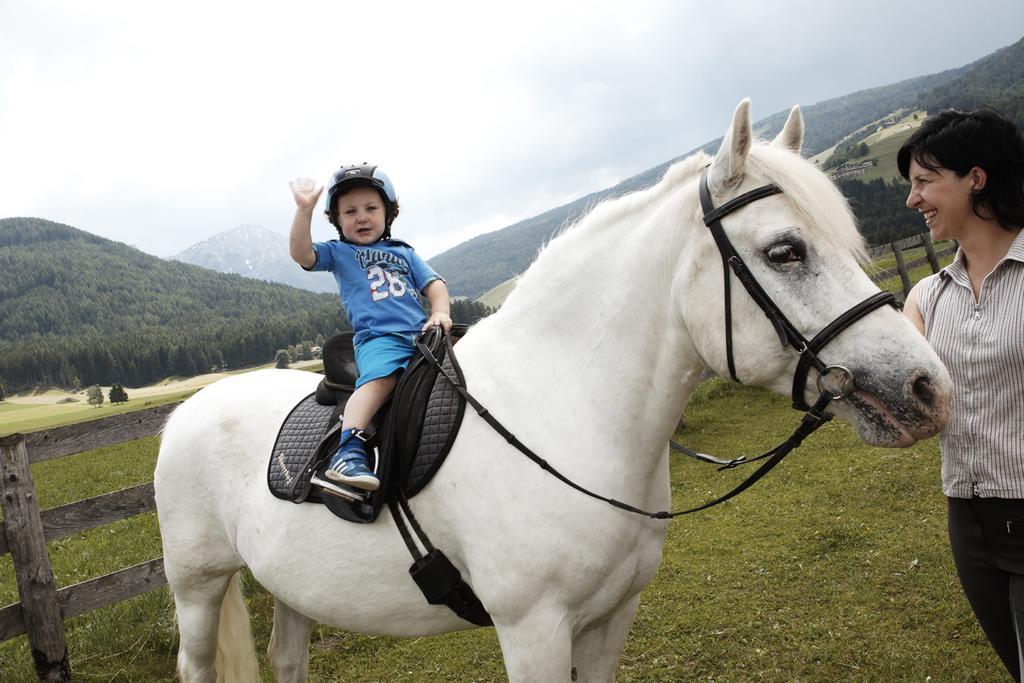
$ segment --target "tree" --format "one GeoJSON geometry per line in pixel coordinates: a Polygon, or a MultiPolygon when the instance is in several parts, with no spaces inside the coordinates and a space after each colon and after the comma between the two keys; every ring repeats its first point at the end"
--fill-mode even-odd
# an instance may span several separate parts
{"type": "Polygon", "coordinates": [[[5,392],[4,387],[2,382],[0,382],[0,402],[4,401],[5,399],[5,392]]]}
{"type": "Polygon", "coordinates": [[[493,312],[490,308],[479,302],[467,299],[459,299],[451,300],[451,316],[454,322],[464,324],[472,324],[487,316],[493,312]]]}
{"type": "Polygon", "coordinates": [[[104,397],[101,388],[97,385],[92,385],[87,390],[87,400],[89,404],[98,407],[104,402],[104,397]]]}
{"type": "Polygon", "coordinates": [[[288,368],[290,363],[290,357],[287,349],[280,349],[276,352],[275,359],[275,368],[283,369],[284,368],[288,368]]]}
{"type": "Polygon", "coordinates": [[[109,399],[112,404],[127,402],[128,400],[128,396],[122,385],[114,383],[109,392],[109,399]]]}
{"type": "Polygon", "coordinates": [[[869,147],[865,142],[861,142],[858,148],[858,156],[862,157],[867,155],[870,151],[869,147]]]}

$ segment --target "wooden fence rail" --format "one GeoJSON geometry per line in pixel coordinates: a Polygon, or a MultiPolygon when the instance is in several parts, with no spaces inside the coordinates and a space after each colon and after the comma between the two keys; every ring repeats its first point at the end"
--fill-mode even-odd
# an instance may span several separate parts
{"type": "Polygon", "coordinates": [[[23,435],[17,434],[0,437],[0,503],[4,517],[0,525],[0,556],[7,553],[12,555],[20,602],[0,608],[0,643],[21,634],[27,634],[38,678],[47,681],[70,681],[70,674],[63,620],[149,591],[166,584],[162,557],[58,590],[55,584],[46,544],[50,541],[153,510],[155,506],[153,484],[148,483],[46,510],[39,510],[30,464],[153,435],[160,431],[168,415],[179,404],[169,404],[149,409],[23,435]]]}
{"type": "MultiPolygon", "coordinates": [[[[928,264],[934,274],[940,269],[938,259],[955,253],[956,245],[948,246],[936,251],[928,233],[885,245],[884,250],[891,250],[896,259],[897,265],[896,269],[881,270],[871,275],[871,280],[876,284],[896,277],[900,277],[904,297],[908,294],[912,286],[909,271],[923,265],[928,264]],[[904,248],[924,247],[926,255],[908,262],[903,255],[904,248]]],[[[875,258],[885,254],[876,247],[870,251],[875,258]]]]}

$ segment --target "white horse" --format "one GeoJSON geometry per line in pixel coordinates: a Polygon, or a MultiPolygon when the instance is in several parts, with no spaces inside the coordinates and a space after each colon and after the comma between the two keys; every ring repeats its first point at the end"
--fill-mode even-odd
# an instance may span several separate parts
{"type": "MultiPolygon", "coordinates": [[[[456,347],[469,389],[508,428],[561,472],[587,488],[646,509],[663,510],[670,506],[668,441],[704,366],[726,374],[722,261],[701,218],[697,176],[710,159],[700,153],[673,166],[655,187],[602,204],[546,246],[499,312],[475,325],[456,347]]],[[[314,388],[320,377],[305,372],[271,370],[229,378],[204,389],[173,412],[164,432],[154,479],[166,573],[175,601],[180,632],[178,672],[185,681],[214,681],[217,646],[243,664],[238,677],[255,680],[256,668],[247,615],[234,575],[245,565],[276,600],[269,654],[278,681],[302,681],[307,677],[309,636],[315,621],[370,635],[421,636],[473,627],[442,606],[429,606],[407,573],[411,558],[388,512],[368,526],[342,522],[319,504],[294,505],[271,496],[265,481],[268,458],[279,426],[290,409],[314,388]]],[[[411,505],[424,529],[459,569],[493,618],[508,675],[513,681],[612,680],[643,589],[658,570],[668,522],[628,513],[567,488],[514,449],[469,410],[445,465],[411,505]]],[[[799,330],[808,337],[877,289],[862,271],[864,247],[844,200],[828,178],[799,156],[804,123],[797,107],[771,145],[753,141],[747,100],[740,104],[709,172],[709,187],[716,206],[758,185],[775,182],[784,192],[758,201],[723,219],[728,235],[761,284],[799,330]]],[[[829,407],[871,445],[904,446],[939,432],[947,418],[951,384],[945,369],[919,333],[888,305],[858,320],[820,353],[825,360],[853,370],[857,390],[829,407]]],[[[799,356],[781,346],[771,325],[742,288],[733,285],[733,343],[737,374],[743,382],[787,393],[799,356]]],[[[816,397],[812,371],[806,397],[816,397]]]]}

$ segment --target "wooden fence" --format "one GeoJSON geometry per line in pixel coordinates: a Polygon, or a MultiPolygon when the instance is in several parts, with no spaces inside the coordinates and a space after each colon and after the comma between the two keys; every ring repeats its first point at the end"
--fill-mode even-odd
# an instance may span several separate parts
{"type": "Polygon", "coordinates": [[[153,435],[161,430],[167,417],[178,404],[169,404],[84,423],[37,432],[0,437],[0,500],[4,517],[0,525],[0,556],[9,552],[12,556],[15,576],[21,602],[0,608],[0,643],[26,632],[39,679],[47,681],[69,681],[71,677],[63,620],[149,591],[166,584],[162,556],[97,578],[60,589],[56,588],[46,542],[154,510],[153,483],[148,483],[46,510],[39,511],[30,464],[153,435]]]}
{"type": "Polygon", "coordinates": [[[881,270],[871,275],[871,281],[878,283],[900,276],[904,298],[909,293],[912,287],[909,270],[925,264],[929,264],[933,274],[940,270],[938,258],[955,253],[956,244],[944,246],[937,252],[928,232],[920,235],[870,249],[869,253],[872,258],[879,258],[891,250],[896,259],[896,269],[881,270]],[[917,247],[925,247],[926,256],[907,262],[904,256],[903,250],[917,247]]]}

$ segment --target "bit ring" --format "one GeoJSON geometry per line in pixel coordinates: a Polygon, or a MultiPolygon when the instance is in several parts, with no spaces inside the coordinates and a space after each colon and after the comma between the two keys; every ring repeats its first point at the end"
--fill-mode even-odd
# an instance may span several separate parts
{"type": "Polygon", "coordinates": [[[816,382],[817,387],[820,392],[829,394],[833,400],[843,399],[850,395],[855,387],[853,374],[848,368],[838,365],[830,365],[825,368],[825,371],[818,376],[816,382]],[[827,383],[827,378],[834,373],[839,376],[832,380],[831,384],[827,383]]]}

